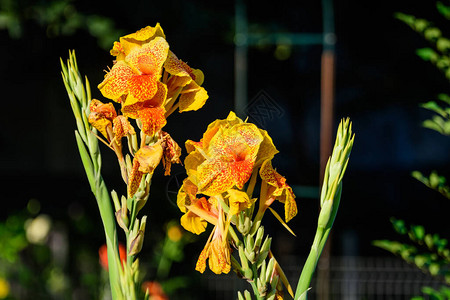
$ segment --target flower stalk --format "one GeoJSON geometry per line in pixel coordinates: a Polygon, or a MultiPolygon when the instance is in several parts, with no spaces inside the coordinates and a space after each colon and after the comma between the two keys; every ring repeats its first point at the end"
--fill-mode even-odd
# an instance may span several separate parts
{"type": "Polygon", "coordinates": [[[342,180],[347,167],[354,140],[354,134],[352,134],[352,125],[349,119],[341,120],[338,129],[336,139],[332,154],[327,163],[323,183],[320,200],[321,208],[319,215],[317,228],[314,240],[310,252],[306,261],[299,279],[294,299],[307,299],[307,293],[310,288],[310,284],[320,256],[324,247],[334,222],[338,209],[341,197],[342,187],[342,180]]]}
{"type": "Polygon", "coordinates": [[[118,255],[118,241],[116,232],[115,219],[112,208],[108,189],[100,173],[101,169],[101,156],[96,135],[96,129],[92,127],[88,121],[89,111],[90,86],[87,77],[84,85],[79,72],[74,51],[70,51],[68,60],[66,65],[61,59],[62,74],[63,79],[70,101],[73,112],[76,120],[77,130],[75,130],[75,135],[77,144],[86,174],[92,191],[96,198],[104,228],[106,240],[109,270],[109,275],[112,298],[119,299],[119,292],[117,288],[119,281],[119,277],[120,261],[118,255]]]}

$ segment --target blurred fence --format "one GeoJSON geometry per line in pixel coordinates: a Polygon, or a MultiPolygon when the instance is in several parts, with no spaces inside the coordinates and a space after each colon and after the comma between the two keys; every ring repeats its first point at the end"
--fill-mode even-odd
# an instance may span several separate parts
{"type": "MultiPolygon", "coordinates": [[[[416,268],[404,262],[399,258],[393,257],[332,257],[330,264],[330,299],[346,299],[344,300],[363,299],[373,300],[384,299],[394,299],[392,300],[409,299],[422,293],[420,291],[422,286],[428,286],[438,289],[443,283],[433,281],[432,277],[423,273],[416,268]]],[[[205,287],[208,291],[210,299],[237,299],[237,291],[246,289],[251,290],[250,285],[245,281],[237,277],[233,272],[229,274],[219,276],[212,274],[207,275],[204,281],[205,287]]],[[[299,266],[303,264],[304,260],[292,257],[287,257],[278,259],[295,290],[296,283],[295,279],[299,276],[299,266]]],[[[312,300],[316,299],[317,288],[314,281],[312,283],[312,289],[308,295],[308,299],[312,300]]]]}

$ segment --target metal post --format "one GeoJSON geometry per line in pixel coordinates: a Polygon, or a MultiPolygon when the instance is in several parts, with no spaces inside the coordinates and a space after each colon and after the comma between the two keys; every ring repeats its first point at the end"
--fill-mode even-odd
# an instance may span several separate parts
{"type": "MultiPolygon", "coordinates": [[[[323,50],[321,64],[321,111],[320,122],[321,126],[320,131],[320,184],[321,186],[327,161],[332,151],[334,111],[335,69],[335,55],[334,51],[335,41],[334,26],[333,7],[332,0],[322,0],[323,20],[323,50]]],[[[328,300],[330,295],[330,251],[332,239],[332,234],[330,234],[317,266],[317,300],[328,300]]]]}
{"type": "Polygon", "coordinates": [[[245,4],[241,0],[237,0],[235,4],[235,36],[234,40],[235,46],[235,77],[235,113],[240,117],[244,119],[246,118],[245,111],[247,104],[247,71],[248,39],[248,28],[245,4]]]}

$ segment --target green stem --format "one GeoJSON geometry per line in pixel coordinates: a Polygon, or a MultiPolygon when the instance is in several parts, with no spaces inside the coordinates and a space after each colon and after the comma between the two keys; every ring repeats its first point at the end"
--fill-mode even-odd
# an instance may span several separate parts
{"type": "Polygon", "coordinates": [[[309,288],[312,277],[316,268],[317,263],[323,248],[323,246],[321,250],[319,245],[325,245],[321,243],[324,237],[323,233],[325,229],[318,227],[316,233],[313,244],[311,248],[310,252],[304,266],[300,277],[298,283],[294,299],[296,300],[299,299],[300,295],[304,294],[309,288]]]}
{"type": "Polygon", "coordinates": [[[119,258],[117,256],[119,252],[118,249],[118,243],[115,222],[115,218],[111,204],[111,200],[109,196],[109,192],[102,178],[100,178],[100,181],[96,191],[95,195],[99,209],[105,232],[107,249],[114,249],[114,251],[107,250],[108,257],[109,275],[111,291],[112,295],[112,299],[118,299],[117,286],[119,283],[119,267],[117,263],[121,263],[119,258]]]}

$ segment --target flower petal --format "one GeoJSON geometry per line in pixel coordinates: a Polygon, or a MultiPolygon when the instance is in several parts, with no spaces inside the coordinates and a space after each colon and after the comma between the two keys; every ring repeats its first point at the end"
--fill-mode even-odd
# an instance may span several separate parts
{"type": "Polygon", "coordinates": [[[284,199],[285,217],[286,222],[288,222],[294,217],[295,217],[298,211],[294,193],[293,192],[291,187],[288,187],[285,191],[284,199]]]}
{"type": "Polygon", "coordinates": [[[133,127],[124,115],[120,115],[113,119],[113,130],[117,144],[120,145],[121,143],[121,139],[129,134],[131,135],[135,134],[135,131],[133,127]]]}
{"type": "Polygon", "coordinates": [[[230,249],[227,241],[223,242],[221,238],[217,238],[212,240],[209,249],[209,267],[215,274],[219,274],[223,273],[227,274],[231,270],[230,255],[230,249]]]}
{"type": "Polygon", "coordinates": [[[157,80],[158,89],[155,95],[151,99],[140,102],[130,94],[127,97],[122,107],[122,112],[125,116],[136,119],[139,118],[138,111],[146,107],[157,107],[161,106],[164,102],[167,96],[167,88],[165,84],[157,80]]]}
{"type": "Polygon", "coordinates": [[[268,135],[267,131],[260,129],[260,133],[261,133],[263,137],[263,141],[261,142],[257,156],[255,163],[255,168],[261,166],[263,162],[267,160],[271,160],[274,156],[276,154],[280,152],[278,151],[273,143],[272,138],[268,135]]]}
{"type": "Polygon", "coordinates": [[[186,178],[183,182],[183,183],[177,195],[177,204],[179,208],[182,212],[186,212],[186,206],[190,205],[195,201],[197,192],[198,191],[197,186],[192,183],[189,179],[190,178],[186,178]]]}
{"type": "Polygon", "coordinates": [[[153,136],[167,124],[164,114],[164,109],[160,107],[154,108],[143,108],[138,111],[139,118],[142,122],[142,130],[146,135],[153,136]]]}
{"type": "Polygon", "coordinates": [[[99,131],[110,141],[107,131],[107,126],[112,126],[112,122],[117,116],[115,109],[112,103],[107,103],[105,104],[100,101],[96,99],[92,99],[90,105],[90,113],[88,119],[89,123],[95,128],[99,131]]]}
{"type": "Polygon", "coordinates": [[[195,111],[203,107],[209,97],[206,90],[202,87],[198,86],[195,82],[192,82],[184,88],[188,89],[191,87],[195,87],[195,90],[191,92],[181,94],[179,101],[179,110],[180,112],[191,111],[195,111]]]}
{"type": "Polygon", "coordinates": [[[123,61],[118,61],[106,75],[102,83],[99,84],[98,87],[103,96],[109,99],[111,99],[117,102],[121,102],[118,99],[124,94],[126,94],[128,87],[127,82],[134,74],[131,68],[123,61]]]}
{"type": "Polygon", "coordinates": [[[192,80],[191,76],[192,70],[186,63],[177,58],[177,56],[171,51],[169,51],[167,58],[164,64],[164,67],[166,71],[172,75],[180,77],[187,77],[188,79],[188,83],[192,80]]]}
{"type": "Polygon", "coordinates": [[[196,265],[195,270],[201,272],[199,273],[204,273],[204,272],[206,268],[206,261],[208,257],[208,246],[201,251],[201,252],[197,261],[196,265]]]}
{"type": "Polygon", "coordinates": [[[161,37],[157,37],[146,44],[140,48],[136,48],[126,57],[126,61],[130,64],[130,66],[138,70],[142,74],[150,75],[155,76],[158,80],[162,71],[162,67],[167,57],[169,49],[169,45],[165,39],[161,37]]]}
{"type": "Polygon", "coordinates": [[[172,164],[177,163],[181,163],[180,157],[181,155],[181,148],[169,134],[163,131],[161,135],[163,140],[162,144],[164,151],[163,160],[163,164],[165,171],[165,176],[166,176],[170,175],[171,167],[172,164]]]}
{"type": "Polygon", "coordinates": [[[229,214],[234,215],[250,207],[254,201],[251,200],[246,192],[243,192],[235,189],[231,189],[227,191],[229,198],[230,210],[229,214]]]}
{"type": "Polygon", "coordinates": [[[120,38],[120,42],[124,52],[127,56],[134,48],[139,47],[149,42],[156,37],[160,37],[165,38],[164,32],[158,22],[155,27],[148,26],[139,30],[135,33],[129,34],[120,38]]]}
{"type": "Polygon", "coordinates": [[[163,152],[162,146],[158,143],[150,146],[145,146],[140,148],[136,153],[134,159],[139,162],[139,171],[146,173],[153,173],[154,169],[157,167],[161,160],[163,152]]]}
{"type": "Polygon", "coordinates": [[[128,196],[131,197],[135,194],[138,189],[140,185],[141,180],[143,176],[143,172],[139,171],[139,163],[137,159],[133,159],[133,163],[131,171],[129,175],[128,184],[128,196]]]}
{"type": "Polygon", "coordinates": [[[189,211],[183,215],[180,220],[180,222],[184,229],[185,229],[193,233],[198,235],[205,231],[207,224],[207,222],[203,219],[195,214],[189,211]]]}
{"type": "MultiPolygon", "coordinates": [[[[157,80],[155,76],[151,75],[134,75],[128,79],[127,84],[127,88],[129,92],[138,102],[142,102],[149,99],[153,98],[156,93],[158,89],[157,80]]],[[[128,105],[135,104],[133,103],[129,103],[128,105]]]]}
{"type": "Polygon", "coordinates": [[[231,168],[229,163],[218,160],[210,160],[204,162],[198,167],[197,172],[198,183],[199,193],[201,193],[209,196],[213,196],[224,192],[231,188],[235,185],[235,179],[233,175],[234,174],[231,168]]]}
{"type": "Polygon", "coordinates": [[[286,183],[286,179],[277,172],[272,166],[270,160],[266,160],[262,165],[260,170],[260,174],[261,178],[271,186],[272,186],[271,190],[272,196],[276,197],[276,199],[285,204],[285,218],[286,222],[292,219],[297,213],[297,206],[295,200],[295,196],[293,192],[291,187],[286,183]]]}

